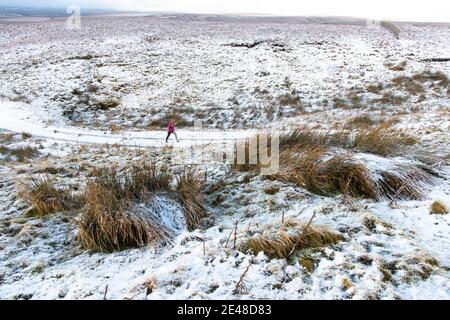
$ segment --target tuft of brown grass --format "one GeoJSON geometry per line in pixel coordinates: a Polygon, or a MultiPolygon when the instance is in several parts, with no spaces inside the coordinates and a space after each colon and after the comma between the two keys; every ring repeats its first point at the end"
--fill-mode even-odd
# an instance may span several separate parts
{"type": "Polygon", "coordinates": [[[372,126],[376,124],[376,122],[368,115],[364,114],[364,115],[357,116],[353,118],[346,122],[345,127],[346,128],[351,128],[349,129],[358,128],[367,128],[372,126]]]}
{"type": "Polygon", "coordinates": [[[15,134],[13,133],[1,133],[0,136],[0,142],[3,142],[4,143],[13,141],[14,139],[15,134]]]}
{"type": "Polygon", "coordinates": [[[284,155],[281,159],[282,166],[288,169],[275,175],[275,178],[284,182],[293,183],[306,189],[314,193],[327,196],[337,194],[349,194],[355,197],[377,198],[376,186],[371,179],[369,170],[363,165],[352,160],[351,155],[347,154],[340,154],[331,156],[327,156],[327,149],[319,148],[311,148],[304,151],[303,153],[296,157],[291,154],[284,155]]]}
{"type": "Polygon", "coordinates": [[[295,129],[282,133],[279,138],[280,147],[280,151],[291,149],[298,149],[303,148],[309,146],[318,146],[322,144],[323,139],[323,135],[317,131],[311,130],[307,128],[295,128],[295,129]]]}
{"type": "Polygon", "coordinates": [[[407,92],[412,95],[417,96],[425,93],[425,89],[423,85],[418,81],[412,78],[404,76],[400,76],[393,79],[392,82],[394,86],[407,92]]]}
{"type": "Polygon", "coordinates": [[[385,65],[389,70],[394,71],[404,71],[406,67],[407,63],[407,61],[402,61],[396,64],[392,63],[386,63],[385,65]]]}
{"type": "Polygon", "coordinates": [[[360,151],[383,155],[383,156],[396,155],[404,151],[405,147],[416,144],[419,141],[414,137],[409,135],[402,131],[391,128],[387,125],[383,124],[376,127],[357,132],[353,141],[352,147],[360,151]]]}
{"type": "Polygon", "coordinates": [[[392,92],[384,92],[383,96],[379,99],[379,102],[383,104],[397,105],[396,106],[403,104],[406,100],[406,98],[402,96],[393,94],[392,92]]]}
{"type": "Polygon", "coordinates": [[[280,187],[274,186],[270,186],[266,188],[265,187],[264,192],[268,195],[273,195],[277,194],[280,190],[280,187]]]}
{"type": "Polygon", "coordinates": [[[119,106],[120,103],[116,100],[113,98],[108,98],[106,99],[98,102],[97,105],[98,108],[105,111],[116,107],[119,106]]]}
{"type": "Polygon", "coordinates": [[[83,201],[82,197],[74,196],[69,189],[56,186],[54,182],[48,176],[42,176],[38,177],[33,177],[25,181],[19,181],[19,196],[25,200],[33,209],[28,212],[31,214],[37,216],[42,216],[58,212],[61,212],[79,209],[83,206],[83,201]]]}
{"type": "Polygon", "coordinates": [[[185,219],[187,223],[188,230],[193,231],[199,226],[201,220],[207,216],[207,212],[203,205],[203,199],[201,191],[203,182],[198,173],[192,169],[188,169],[183,172],[177,177],[177,181],[175,189],[177,198],[182,206],[185,219]]]}
{"type": "Polygon", "coordinates": [[[412,79],[418,81],[422,83],[428,82],[432,82],[436,84],[438,86],[443,88],[447,88],[450,84],[450,80],[448,78],[444,73],[440,72],[424,71],[425,72],[418,73],[413,76],[412,75],[412,79]]]}
{"type": "Polygon", "coordinates": [[[366,89],[367,91],[368,92],[376,94],[379,94],[383,89],[383,85],[380,83],[376,84],[376,85],[374,84],[368,85],[366,89]]]}
{"type": "Polygon", "coordinates": [[[394,171],[383,171],[379,172],[380,177],[376,182],[379,193],[379,198],[386,197],[391,200],[396,199],[421,200],[426,198],[423,188],[423,184],[432,182],[433,176],[428,172],[417,166],[400,166],[394,171]]]}
{"type": "Polygon", "coordinates": [[[22,132],[21,135],[22,140],[26,140],[31,138],[32,136],[31,134],[26,132],[22,132]]]}
{"type": "Polygon", "coordinates": [[[166,166],[158,167],[153,164],[133,165],[120,174],[116,168],[103,168],[96,170],[96,174],[87,182],[85,211],[78,223],[79,228],[78,239],[85,248],[103,251],[112,251],[149,245],[168,244],[173,234],[155,217],[135,213],[133,207],[137,204],[148,204],[152,196],[156,194],[163,194],[171,199],[178,200],[182,207],[189,230],[195,229],[199,224],[201,219],[207,215],[202,203],[200,179],[191,171],[186,171],[177,177],[175,187],[171,186],[176,178],[166,166]]]}
{"type": "Polygon", "coordinates": [[[85,248],[103,251],[111,251],[169,241],[170,235],[166,229],[151,217],[144,218],[133,214],[131,208],[134,201],[144,202],[149,192],[154,191],[160,186],[166,186],[166,176],[170,174],[166,170],[156,171],[154,166],[142,167],[133,166],[126,174],[119,174],[116,168],[102,168],[98,170],[96,176],[88,181],[86,191],[86,208],[78,224],[79,230],[78,239],[85,248]]]}
{"type": "Polygon", "coordinates": [[[430,207],[430,214],[433,214],[444,215],[449,213],[449,210],[445,204],[440,201],[437,200],[433,202],[430,207]]]}
{"type": "Polygon", "coordinates": [[[35,148],[33,148],[29,146],[25,147],[23,147],[15,149],[11,149],[10,152],[10,156],[14,157],[18,162],[24,162],[29,159],[35,157],[39,155],[39,151],[35,148]]]}
{"type": "Polygon", "coordinates": [[[23,163],[24,162],[29,159],[30,159],[39,155],[39,151],[35,148],[29,147],[31,146],[17,148],[13,149],[5,146],[0,146],[0,154],[1,154],[7,157],[5,158],[10,161],[13,157],[15,161],[23,163]]]}
{"type": "MultiPolygon", "coordinates": [[[[440,72],[423,71],[412,76],[401,76],[397,77],[392,80],[392,85],[396,88],[407,92],[411,95],[416,96],[422,96],[421,100],[426,99],[424,95],[426,91],[424,84],[430,85],[434,87],[448,88],[450,81],[446,75],[440,72]]],[[[394,102],[391,98],[390,100],[384,102],[394,102]]],[[[386,97],[383,99],[387,100],[386,97]]]]}
{"type": "MultiPolygon", "coordinates": [[[[271,175],[270,179],[294,184],[319,195],[328,196],[339,194],[368,198],[376,200],[386,199],[421,199],[425,197],[422,190],[423,183],[430,183],[435,173],[425,165],[399,166],[397,172],[381,170],[371,171],[363,162],[355,160],[350,152],[343,152],[342,148],[347,148],[384,155],[395,155],[405,150],[406,146],[416,143],[416,139],[406,134],[402,131],[393,129],[390,122],[386,122],[374,128],[357,131],[355,136],[351,137],[350,132],[343,130],[325,132],[309,129],[295,129],[284,133],[279,136],[279,157],[280,171],[271,175]]],[[[242,171],[249,171],[261,168],[261,163],[252,164],[248,162],[250,151],[248,141],[245,146],[246,156],[246,164],[233,164],[232,169],[242,171]]]]}
{"type": "Polygon", "coordinates": [[[244,251],[249,251],[255,253],[264,252],[270,258],[289,258],[293,252],[310,248],[317,248],[335,244],[342,240],[342,236],[324,227],[318,226],[309,226],[303,223],[294,220],[290,220],[280,225],[273,226],[271,225],[266,227],[262,234],[246,240],[242,243],[241,248],[244,251]]]}
{"type": "MultiPolygon", "coordinates": [[[[286,153],[300,152],[302,150],[308,148],[319,148],[325,146],[347,146],[349,141],[348,132],[344,131],[326,132],[308,128],[296,128],[278,135],[279,143],[279,151],[281,154],[286,153]]],[[[268,164],[262,164],[259,155],[259,139],[266,138],[268,147],[267,151],[269,158],[271,155],[271,145],[273,134],[271,133],[260,133],[253,137],[248,141],[235,145],[235,160],[232,166],[233,170],[244,172],[260,169],[268,164]],[[245,163],[238,163],[237,154],[238,147],[245,151],[245,163]],[[251,143],[256,144],[256,148],[250,148],[251,143]],[[249,160],[253,158],[253,163],[249,160]]]]}

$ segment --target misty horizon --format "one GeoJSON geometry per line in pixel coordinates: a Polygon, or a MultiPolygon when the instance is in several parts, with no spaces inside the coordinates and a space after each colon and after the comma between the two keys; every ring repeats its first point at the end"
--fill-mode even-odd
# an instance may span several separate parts
{"type": "Polygon", "coordinates": [[[405,21],[414,22],[450,22],[450,16],[446,14],[448,5],[444,2],[439,0],[432,0],[425,2],[418,0],[408,1],[404,0],[394,2],[387,0],[383,0],[361,4],[358,0],[346,0],[338,3],[327,0],[319,0],[313,3],[289,0],[281,0],[275,3],[269,0],[250,0],[242,3],[236,0],[218,0],[214,1],[198,0],[185,1],[175,0],[154,0],[150,1],[134,0],[125,2],[117,0],[108,1],[102,0],[88,1],[84,0],[72,1],[62,0],[57,2],[44,0],[38,1],[21,0],[17,1],[4,0],[0,2],[0,7],[27,9],[64,9],[71,5],[78,5],[83,10],[104,10],[122,12],[153,12],[199,14],[215,14],[219,15],[234,14],[300,17],[316,16],[321,17],[351,17],[378,20],[405,21]]]}

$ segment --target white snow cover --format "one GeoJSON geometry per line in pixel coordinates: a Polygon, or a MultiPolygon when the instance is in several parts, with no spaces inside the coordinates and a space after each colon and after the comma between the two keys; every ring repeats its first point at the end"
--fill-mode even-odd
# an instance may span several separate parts
{"type": "MultiPolygon", "coordinates": [[[[222,141],[249,138],[260,128],[306,126],[327,130],[339,128],[350,118],[366,112],[375,118],[399,116],[397,127],[418,134],[425,153],[449,157],[449,94],[427,83],[427,100],[420,102],[413,96],[405,104],[405,110],[395,105],[375,105],[373,110],[334,109],[333,99],[377,83],[387,84],[393,77],[431,70],[450,75],[450,64],[421,61],[431,57],[450,57],[449,26],[401,24],[401,41],[396,41],[384,30],[360,25],[322,24],[309,21],[259,22],[165,16],[123,17],[83,18],[83,31],[72,32],[65,29],[61,20],[0,25],[0,128],[3,132],[30,133],[33,137],[25,141],[13,141],[5,146],[42,145],[41,156],[25,164],[0,162],[0,299],[103,299],[107,285],[106,299],[450,299],[450,215],[430,215],[430,204],[437,199],[450,208],[449,166],[444,162],[433,165],[440,175],[434,185],[423,185],[428,199],[420,201],[378,201],[317,196],[298,187],[241,173],[228,173],[226,168],[215,163],[203,165],[208,170],[207,188],[223,180],[222,187],[206,196],[206,206],[212,217],[209,224],[192,232],[187,231],[180,205],[164,195],[155,195],[149,206],[137,205],[135,212],[156,217],[175,234],[172,245],[161,248],[146,247],[111,253],[92,252],[81,249],[76,241],[76,219],[81,212],[61,213],[41,218],[29,218],[24,215],[27,205],[17,197],[16,182],[46,165],[62,168],[70,173],[57,176],[62,181],[83,186],[82,166],[120,164],[139,159],[134,147],[141,146],[151,159],[161,163],[173,163],[164,153],[166,131],[152,127],[152,122],[173,112],[193,120],[199,118],[205,122],[205,130],[197,133],[185,127],[177,130],[181,143],[171,141],[168,146],[183,149],[197,143],[206,144],[206,152],[224,151],[222,141]],[[315,211],[314,224],[325,226],[341,234],[345,240],[335,245],[303,254],[314,263],[314,270],[308,271],[300,260],[269,259],[262,253],[241,252],[240,243],[260,232],[265,225],[280,222],[283,217],[307,222],[315,211]],[[249,294],[239,295],[234,292],[236,282],[251,262],[246,279],[249,294]],[[93,109],[94,103],[111,97],[121,103],[114,110],[93,109]],[[391,71],[385,64],[404,61],[408,64],[404,71],[391,71]],[[251,49],[229,45],[258,41],[264,42],[251,49]],[[294,102],[283,107],[280,98],[287,95],[294,102]],[[125,148],[105,151],[104,145],[119,145],[125,148]],[[232,230],[239,220],[235,249],[232,230]],[[143,284],[150,280],[156,285],[150,290],[143,284]],[[274,195],[264,190],[274,187],[280,188],[274,195]],[[110,128],[112,124],[121,127],[116,133],[110,128]],[[89,89],[91,102],[83,101],[89,89]],[[421,113],[408,112],[418,105],[421,113]]],[[[419,160],[406,156],[387,158],[364,153],[354,153],[355,158],[368,166],[371,171],[386,170],[395,171],[398,166],[416,164],[419,160]]],[[[367,93],[365,102],[374,97],[367,93]]]]}

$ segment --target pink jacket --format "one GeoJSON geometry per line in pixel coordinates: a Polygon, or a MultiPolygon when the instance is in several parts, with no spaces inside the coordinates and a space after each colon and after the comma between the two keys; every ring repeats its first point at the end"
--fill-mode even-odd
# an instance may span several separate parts
{"type": "Polygon", "coordinates": [[[169,122],[167,130],[169,133],[174,133],[175,131],[175,125],[173,123],[169,122]]]}

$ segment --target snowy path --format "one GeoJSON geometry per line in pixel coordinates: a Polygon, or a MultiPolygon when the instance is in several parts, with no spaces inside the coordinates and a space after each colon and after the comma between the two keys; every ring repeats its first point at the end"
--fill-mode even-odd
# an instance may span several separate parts
{"type": "MultiPolygon", "coordinates": [[[[33,112],[30,107],[20,103],[6,102],[0,102],[0,130],[10,131],[19,133],[24,132],[28,133],[37,138],[40,138],[59,143],[90,144],[100,144],[117,145],[131,147],[162,147],[166,145],[165,141],[166,131],[155,131],[139,132],[125,131],[117,133],[66,126],[50,125],[46,125],[42,123],[42,119],[52,119],[51,115],[38,114],[37,110],[33,112]]],[[[227,131],[211,130],[177,130],[177,132],[180,142],[172,145],[179,147],[188,147],[194,145],[212,143],[216,143],[239,140],[244,140],[255,134],[256,130],[231,130],[227,131]]],[[[174,141],[174,137],[171,137],[171,145],[174,141]]]]}

